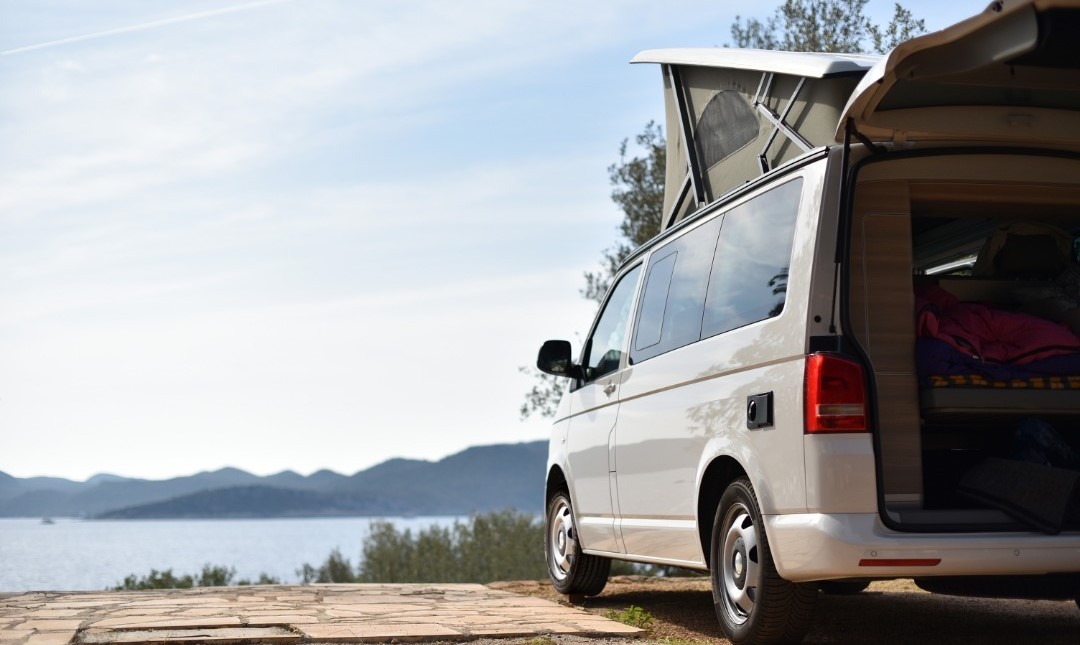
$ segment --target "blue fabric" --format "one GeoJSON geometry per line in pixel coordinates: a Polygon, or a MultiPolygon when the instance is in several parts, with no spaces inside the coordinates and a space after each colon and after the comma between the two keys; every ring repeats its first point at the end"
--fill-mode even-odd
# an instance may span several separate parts
{"type": "Polygon", "coordinates": [[[916,343],[916,363],[919,380],[925,385],[931,375],[958,375],[976,374],[991,380],[1007,380],[1049,376],[1067,376],[1080,375],[1080,353],[1056,356],[1018,366],[991,362],[979,359],[960,352],[947,343],[933,338],[917,338],[916,343]]]}

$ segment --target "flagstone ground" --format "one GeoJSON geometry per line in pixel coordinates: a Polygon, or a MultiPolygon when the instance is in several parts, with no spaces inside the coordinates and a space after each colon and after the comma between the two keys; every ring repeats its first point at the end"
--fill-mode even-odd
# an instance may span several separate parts
{"type": "Polygon", "coordinates": [[[79,645],[187,643],[241,644],[246,643],[338,643],[408,641],[460,641],[491,637],[534,637],[544,635],[629,637],[641,634],[639,630],[571,606],[474,584],[336,584],[330,585],[230,587],[134,592],[43,592],[0,595],[0,645],[79,645]]]}

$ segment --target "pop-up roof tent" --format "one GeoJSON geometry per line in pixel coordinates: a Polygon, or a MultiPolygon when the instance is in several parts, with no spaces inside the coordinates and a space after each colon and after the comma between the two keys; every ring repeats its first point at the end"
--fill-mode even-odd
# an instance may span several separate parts
{"type": "Polygon", "coordinates": [[[711,48],[652,50],[642,52],[633,58],[632,63],[659,63],[662,69],[665,91],[667,144],[667,160],[663,228],[667,228],[732,189],[809,150],[832,143],[840,115],[858,81],[879,57],[866,55],[786,52],[742,49],[711,48]]]}
{"type": "Polygon", "coordinates": [[[977,15],[942,30],[905,41],[884,57],[844,54],[802,53],[722,48],[653,50],[640,53],[631,62],[661,64],[665,88],[667,140],[667,164],[663,228],[670,226],[738,186],[811,149],[844,141],[849,118],[861,140],[900,143],[911,138],[1074,146],[1080,141],[1076,118],[1080,105],[1080,0],[999,0],[977,15]]]}

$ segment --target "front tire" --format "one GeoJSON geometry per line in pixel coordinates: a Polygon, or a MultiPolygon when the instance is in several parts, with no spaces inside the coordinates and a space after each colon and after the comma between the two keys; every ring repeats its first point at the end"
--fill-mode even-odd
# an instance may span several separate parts
{"type": "Polygon", "coordinates": [[[757,645],[800,642],[811,625],[817,596],[817,584],[795,584],[780,577],[774,565],[760,510],[751,483],[745,478],[734,481],[724,492],[715,516],[712,535],[710,565],[714,606],[724,634],[736,645],[751,644],[757,645]]]}
{"type": "Polygon", "coordinates": [[[609,576],[611,563],[610,559],[584,554],[581,550],[572,507],[568,492],[561,490],[553,495],[548,504],[545,537],[545,551],[549,575],[556,590],[562,594],[591,596],[599,594],[606,585],[609,576]]]}

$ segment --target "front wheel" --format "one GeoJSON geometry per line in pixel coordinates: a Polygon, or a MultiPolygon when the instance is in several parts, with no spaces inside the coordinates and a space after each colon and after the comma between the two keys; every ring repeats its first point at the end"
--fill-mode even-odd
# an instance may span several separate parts
{"type": "Polygon", "coordinates": [[[745,478],[732,483],[723,494],[715,516],[712,535],[710,565],[713,597],[716,613],[725,635],[736,645],[750,644],[795,643],[801,640],[810,626],[817,597],[817,586],[813,584],[795,584],[780,577],[774,565],[760,511],[751,483],[745,478]]]}
{"type": "Polygon", "coordinates": [[[545,551],[549,575],[556,590],[563,594],[579,594],[589,596],[599,594],[606,585],[609,575],[611,562],[609,559],[585,554],[581,551],[574,517],[569,495],[566,491],[557,491],[548,504],[545,537],[545,551]]]}

